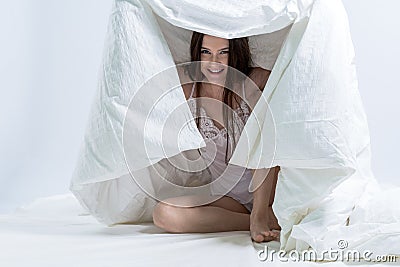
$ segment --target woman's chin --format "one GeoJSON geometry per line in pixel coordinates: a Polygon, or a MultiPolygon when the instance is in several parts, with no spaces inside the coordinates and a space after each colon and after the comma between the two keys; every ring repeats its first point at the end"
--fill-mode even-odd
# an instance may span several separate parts
{"type": "Polygon", "coordinates": [[[217,84],[223,86],[225,85],[226,77],[226,75],[205,75],[205,77],[204,81],[207,82],[214,84],[217,84]]]}

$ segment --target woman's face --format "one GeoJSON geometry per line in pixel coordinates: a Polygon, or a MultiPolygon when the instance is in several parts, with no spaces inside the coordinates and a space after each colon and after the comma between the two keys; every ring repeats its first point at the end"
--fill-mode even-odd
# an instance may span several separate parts
{"type": "Polygon", "coordinates": [[[201,70],[204,75],[209,82],[216,83],[224,85],[227,73],[227,69],[229,53],[229,43],[228,39],[225,39],[208,35],[204,35],[201,50],[201,70]]]}

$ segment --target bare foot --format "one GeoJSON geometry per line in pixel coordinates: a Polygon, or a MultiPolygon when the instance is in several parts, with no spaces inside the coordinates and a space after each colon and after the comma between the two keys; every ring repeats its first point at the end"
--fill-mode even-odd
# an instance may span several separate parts
{"type": "Polygon", "coordinates": [[[259,243],[262,242],[268,242],[274,240],[278,240],[280,235],[280,228],[277,222],[273,221],[274,218],[270,219],[271,215],[269,211],[266,215],[266,213],[253,211],[250,216],[250,231],[251,237],[254,241],[259,243]]]}

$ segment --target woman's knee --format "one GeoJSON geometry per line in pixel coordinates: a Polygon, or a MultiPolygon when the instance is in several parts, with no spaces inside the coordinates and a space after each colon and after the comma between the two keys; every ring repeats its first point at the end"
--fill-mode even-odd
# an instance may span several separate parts
{"type": "Polygon", "coordinates": [[[180,215],[181,211],[182,208],[175,207],[171,205],[168,205],[162,202],[160,202],[154,207],[153,214],[153,222],[156,226],[165,230],[169,232],[179,233],[184,231],[183,227],[184,225],[184,216],[180,215]]]}

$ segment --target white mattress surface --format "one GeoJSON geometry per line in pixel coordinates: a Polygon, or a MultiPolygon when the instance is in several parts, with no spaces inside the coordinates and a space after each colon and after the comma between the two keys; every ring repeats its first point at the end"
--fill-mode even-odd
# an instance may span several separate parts
{"type": "MultiPolygon", "coordinates": [[[[91,216],[86,214],[72,194],[65,194],[38,199],[18,209],[14,213],[0,215],[0,260],[1,266],[124,266],[267,266],[279,266],[286,263],[275,259],[271,263],[270,258],[264,261],[258,260],[257,251],[263,248],[264,244],[252,243],[248,231],[242,231],[200,234],[169,234],[150,223],[131,225],[117,225],[109,227],[99,223],[91,216]]],[[[278,241],[268,243],[269,249],[279,249],[278,241]]],[[[344,262],[328,262],[325,266],[344,266],[344,262]]],[[[307,262],[295,262],[299,266],[306,266],[318,264],[307,262]]]]}

